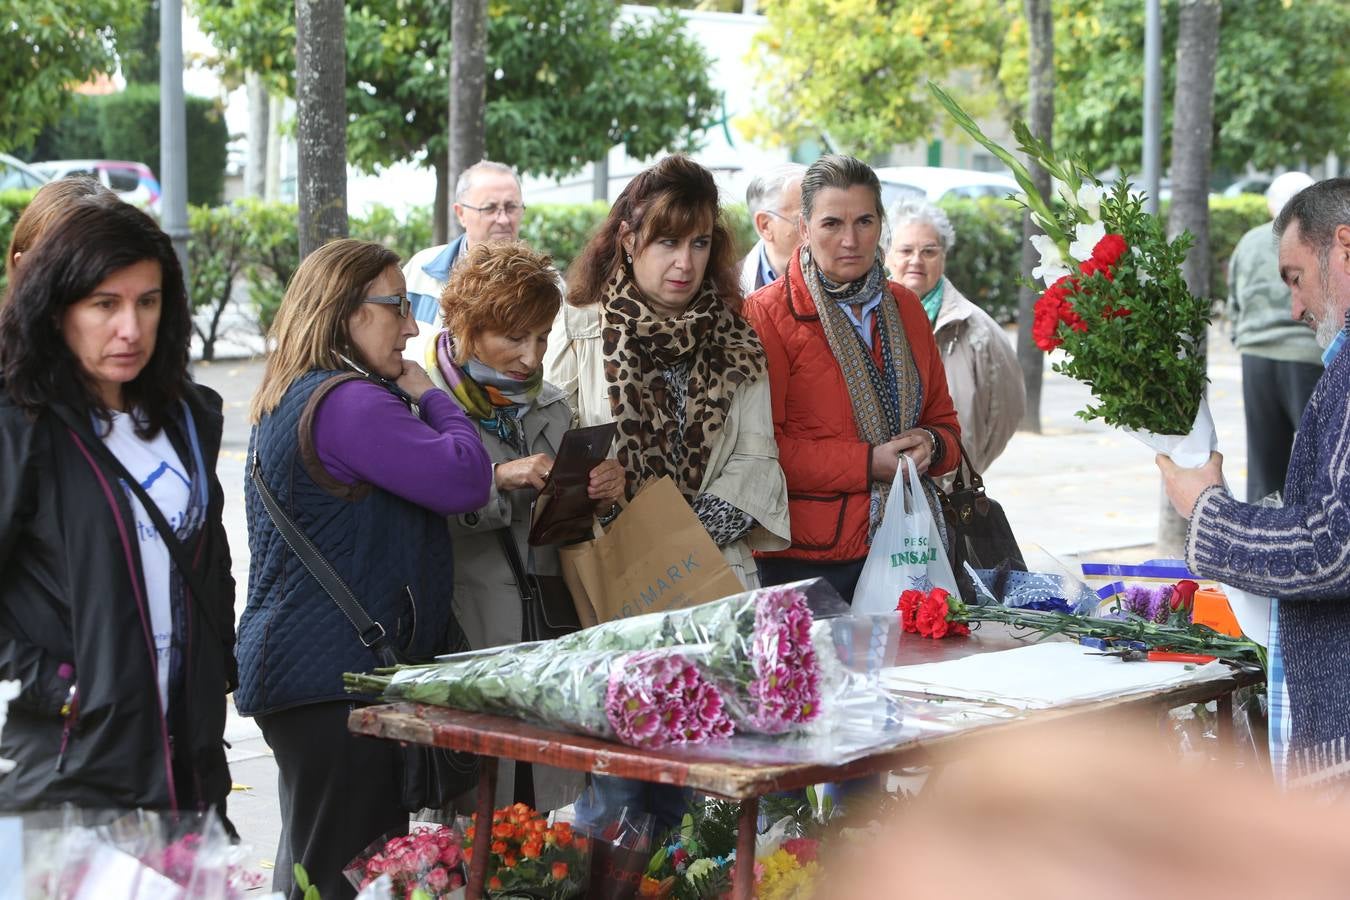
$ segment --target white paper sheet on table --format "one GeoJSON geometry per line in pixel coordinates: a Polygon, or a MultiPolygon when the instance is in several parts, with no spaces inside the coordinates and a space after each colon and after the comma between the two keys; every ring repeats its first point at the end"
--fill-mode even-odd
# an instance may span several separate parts
{"type": "Polygon", "coordinates": [[[1116,658],[1088,655],[1094,651],[1076,643],[1053,641],[1004,651],[977,654],[956,660],[882,669],[881,685],[891,691],[968,699],[1002,704],[1019,708],[1044,708],[1139,693],[1178,685],[1228,671],[1221,662],[1199,667],[1183,663],[1161,662],[1124,662],[1116,658]]]}

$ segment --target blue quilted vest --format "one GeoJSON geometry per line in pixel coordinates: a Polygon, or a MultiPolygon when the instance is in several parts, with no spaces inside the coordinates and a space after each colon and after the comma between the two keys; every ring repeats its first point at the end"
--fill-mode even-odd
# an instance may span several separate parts
{"type": "MultiPolygon", "coordinates": [[[[279,504],[340,575],[370,617],[383,626],[393,647],[408,658],[420,659],[468,648],[452,611],[453,555],[445,518],[368,483],[349,487],[331,478],[323,468],[312,446],[313,413],[329,390],[356,375],[316,369],[294,381],[275,411],[263,417],[251,432],[249,462],[257,451],[264,480],[279,504]]],[[[242,715],[266,714],[302,704],[350,698],[341,685],[343,672],[366,672],[381,664],[375,653],[362,644],[354,627],[275,530],[250,477],[244,479],[250,558],[247,605],[239,621],[236,651],[240,673],[234,702],[242,715]]]]}

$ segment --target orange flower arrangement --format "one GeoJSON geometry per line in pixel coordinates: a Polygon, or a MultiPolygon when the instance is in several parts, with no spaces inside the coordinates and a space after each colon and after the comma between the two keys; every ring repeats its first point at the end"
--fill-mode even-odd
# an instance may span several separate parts
{"type": "MultiPolygon", "coordinates": [[[[522,803],[494,811],[490,832],[488,894],[528,895],[555,900],[578,896],[583,892],[590,847],[587,837],[574,833],[569,823],[548,824],[545,816],[522,803]]],[[[477,820],[465,830],[464,857],[472,862],[477,820]]]]}

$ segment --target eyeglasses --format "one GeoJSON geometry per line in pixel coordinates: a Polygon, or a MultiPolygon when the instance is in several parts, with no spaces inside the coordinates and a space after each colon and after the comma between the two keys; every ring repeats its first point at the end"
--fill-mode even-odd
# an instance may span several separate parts
{"type": "Polygon", "coordinates": [[[923,262],[931,262],[936,260],[945,253],[942,247],[935,245],[927,245],[919,248],[911,247],[903,247],[897,248],[892,252],[898,260],[907,260],[917,255],[923,262]]]}
{"type": "Polygon", "coordinates": [[[526,208],[523,204],[509,203],[501,205],[495,203],[480,207],[461,202],[459,206],[478,212],[491,219],[497,218],[499,214],[505,214],[508,219],[513,219],[523,214],[526,208]]]}
{"type": "Polygon", "coordinates": [[[411,302],[405,293],[397,295],[386,295],[370,296],[363,298],[363,302],[380,304],[385,305],[397,306],[397,310],[400,317],[406,319],[410,315],[411,307],[411,302]]]}
{"type": "Polygon", "coordinates": [[[776,211],[769,209],[763,209],[762,211],[782,220],[790,225],[795,229],[799,226],[800,220],[800,214],[790,217],[786,216],[776,211]]]}

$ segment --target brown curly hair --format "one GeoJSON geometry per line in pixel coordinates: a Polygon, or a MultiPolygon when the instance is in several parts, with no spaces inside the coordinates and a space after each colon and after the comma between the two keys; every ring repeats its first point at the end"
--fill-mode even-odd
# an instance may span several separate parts
{"type": "Polygon", "coordinates": [[[534,251],[522,241],[477,243],[454,268],[439,300],[446,325],[455,339],[457,362],[462,364],[471,354],[475,340],[485,332],[514,333],[539,328],[555,319],[562,302],[562,294],[557,274],[548,255],[534,251]]]}
{"type": "Polygon", "coordinates": [[[620,236],[624,224],[636,235],[636,254],[659,237],[683,237],[711,223],[712,245],[704,281],[711,282],[720,300],[738,314],[742,304],[738,254],[733,239],[720,214],[718,189],[710,171],[685,156],[671,155],[639,173],[623,190],[606,218],[568,271],[568,302],[576,307],[598,303],[609,280],[624,262],[620,236]]]}

